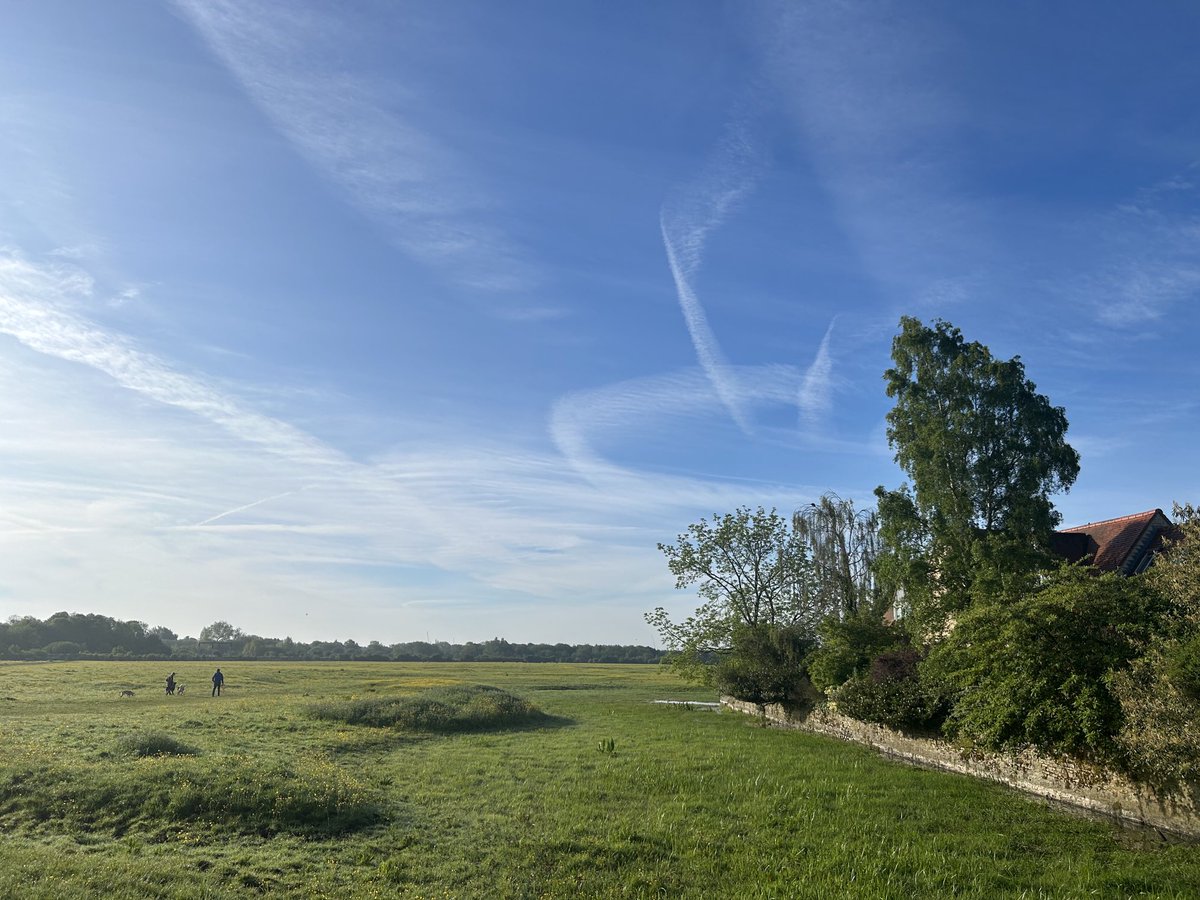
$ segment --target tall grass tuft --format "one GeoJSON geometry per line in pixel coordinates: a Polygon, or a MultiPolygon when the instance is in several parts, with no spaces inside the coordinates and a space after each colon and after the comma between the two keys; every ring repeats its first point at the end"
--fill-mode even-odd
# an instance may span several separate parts
{"type": "Polygon", "coordinates": [[[383,808],[371,790],[325,758],[303,756],[284,762],[265,763],[246,756],[216,758],[174,757],[159,754],[137,759],[132,766],[109,762],[77,763],[71,766],[27,760],[0,771],[0,817],[8,823],[120,834],[133,830],[157,831],[170,826],[210,827],[227,832],[266,835],[335,836],[360,829],[384,820],[383,808]]]}
{"type": "Polygon", "coordinates": [[[158,731],[139,731],[124,736],[117,741],[117,752],[122,755],[137,757],[160,756],[188,756],[197,754],[198,750],[177,740],[164,732],[158,731]]]}
{"type": "Polygon", "coordinates": [[[485,685],[455,685],[432,688],[416,695],[404,697],[385,697],[313,704],[308,709],[314,718],[354,725],[397,728],[406,731],[440,733],[488,731],[546,723],[551,719],[532,703],[498,688],[485,685]]]}

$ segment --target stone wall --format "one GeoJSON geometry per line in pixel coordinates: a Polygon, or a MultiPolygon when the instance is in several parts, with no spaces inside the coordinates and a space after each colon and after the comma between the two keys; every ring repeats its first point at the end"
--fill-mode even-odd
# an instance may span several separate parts
{"type": "Polygon", "coordinates": [[[871,746],[889,757],[913,764],[994,780],[1023,791],[1089,811],[1179,835],[1200,838],[1200,811],[1192,801],[1159,797],[1144,786],[1111,772],[1075,760],[1052,758],[1028,750],[1014,755],[965,750],[943,740],[910,737],[882,726],[865,723],[836,713],[825,706],[803,713],[792,712],[777,704],[761,705],[722,696],[721,705],[736,711],[762,717],[774,724],[871,746]]]}

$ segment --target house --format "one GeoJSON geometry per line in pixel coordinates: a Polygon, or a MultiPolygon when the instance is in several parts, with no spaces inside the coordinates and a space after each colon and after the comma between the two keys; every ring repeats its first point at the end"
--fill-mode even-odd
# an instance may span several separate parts
{"type": "Polygon", "coordinates": [[[1164,538],[1177,540],[1180,531],[1159,508],[1144,512],[1056,531],[1052,536],[1051,548],[1055,553],[1072,563],[1087,560],[1100,571],[1131,575],[1141,573],[1151,565],[1156,555],[1164,548],[1164,538]]]}

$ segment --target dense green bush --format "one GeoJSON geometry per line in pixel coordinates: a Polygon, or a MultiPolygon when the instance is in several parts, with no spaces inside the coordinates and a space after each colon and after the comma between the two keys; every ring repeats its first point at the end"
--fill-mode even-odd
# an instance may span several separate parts
{"type": "Polygon", "coordinates": [[[1127,671],[1115,673],[1109,682],[1120,703],[1124,721],[1118,740],[1122,766],[1136,777],[1169,792],[1200,793],[1200,511],[1191,505],[1175,505],[1174,518],[1179,524],[1181,540],[1172,541],[1145,577],[1159,590],[1168,605],[1164,633],[1155,637],[1147,651],[1127,671]]]}
{"type": "Polygon", "coordinates": [[[716,663],[714,675],[715,685],[720,693],[756,703],[781,703],[798,704],[811,702],[816,697],[806,671],[806,660],[817,644],[806,630],[798,627],[744,626],[734,633],[733,648],[716,663]]]}
{"type": "Polygon", "coordinates": [[[857,719],[883,725],[897,730],[926,732],[936,730],[945,719],[948,709],[946,699],[936,690],[922,682],[919,670],[920,654],[912,648],[899,648],[883,652],[873,660],[868,672],[856,675],[834,692],[834,698],[838,711],[857,719]]]}
{"type": "Polygon", "coordinates": [[[1049,576],[1039,591],[1014,603],[982,605],[963,613],[952,632],[933,649],[921,668],[921,676],[942,687],[955,703],[946,729],[991,749],[1031,747],[1112,763],[1118,755],[1114,741],[1122,726],[1122,707],[1108,686],[1112,675],[1127,668],[1162,626],[1166,603],[1145,579],[1096,574],[1083,567],[1066,566],[1049,576]]]}
{"type": "Polygon", "coordinates": [[[1175,540],[1169,540],[1166,552],[1157,556],[1155,565],[1149,570],[1146,577],[1155,585],[1168,601],[1172,637],[1185,639],[1200,632],[1200,510],[1190,504],[1185,505],[1175,504],[1173,514],[1179,530],[1175,540]]]}
{"type": "Polygon", "coordinates": [[[810,657],[807,668],[813,685],[819,691],[830,692],[856,675],[865,672],[873,659],[886,650],[906,645],[908,638],[902,629],[886,623],[874,614],[844,618],[830,617],[819,626],[820,647],[810,657]]]}
{"type": "Polygon", "coordinates": [[[434,688],[412,696],[375,698],[313,704],[309,708],[310,715],[318,719],[378,727],[391,727],[408,731],[445,733],[499,729],[545,722],[550,718],[534,705],[523,699],[497,688],[484,685],[456,685],[434,688]]]}
{"type": "Polygon", "coordinates": [[[1200,782],[1200,701],[1182,692],[1170,674],[1171,663],[1160,647],[1155,647],[1126,670],[1115,673],[1110,679],[1110,686],[1121,706],[1123,721],[1116,743],[1120,754],[1119,765],[1137,779],[1169,792],[1174,792],[1190,783],[1194,786],[1200,782]]]}
{"type": "Polygon", "coordinates": [[[1186,640],[1177,642],[1169,649],[1167,659],[1167,672],[1174,687],[1184,696],[1193,701],[1200,701],[1200,634],[1196,634],[1186,640]]]}

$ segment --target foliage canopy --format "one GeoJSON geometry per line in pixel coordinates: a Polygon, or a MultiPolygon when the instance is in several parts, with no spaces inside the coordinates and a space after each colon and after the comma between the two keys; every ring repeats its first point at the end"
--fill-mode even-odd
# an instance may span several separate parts
{"type": "Polygon", "coordinates": [[[982,343],[966,341],[958,329],[939,319],[930,328],[915,318],[903,317],[892,347],[893,366],[883,375],[896,406],[887,414],[888,436],[896,461],[913,482],[894,491],[877,488],[882,537],[889,552],[881,570],[902,588],[918,627],[934,632],[944,627],[949,616],[966,607],[973,595],[1016,597],[1032,588],[1032,575],[1046,563],[1050,536],[1059,519],[1049,496],[1070,489],[1079,471],[1079,454],[1066,442],[1067,420],[1063,408],[1053,406],[1026,376],[1020,357],[998,361],[982,343]]]}
{"type": "Polygon", "coordinates": [[[703,602],[697,610],[681,622],[674,622],[662,606],[646,614],[646,621],[657,629],[671,655],[671,665],[684,677],[711,684],[714,674],[709,663],[734,649],[734,638],[740,629],[791,628],[810,635],[825,612],[813,590],[812,567],[806,544],[787,519],[776,512],[742,507],[734,512],[694,523],[672,544],[659,544],[680,590],[695,585],[703,602]]]}
{"type": "Polygon", "coordinates": [[[1144,579],[1098,574],[1088,568],[1067,565],[1054,572],[1040,589],[1010,604],[978,605],[962,614],[952,632],[934,646],[921,668],[922,676],[942,686],[955,703],[947,726],[988,749],[1017,749],[1030,745],[1053,752],[1106,762],[1114,761],[1113,737],[1122,729],[1121,705],[1108,686],[1112,675],[1128,668],[1160,627],[1166,603],[1144,579]]]}

